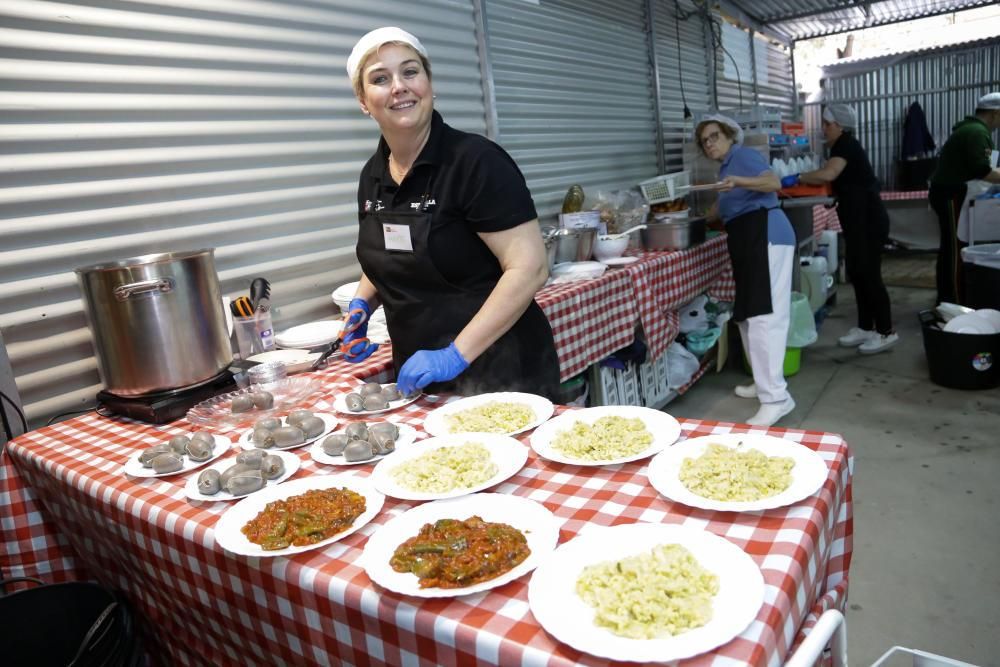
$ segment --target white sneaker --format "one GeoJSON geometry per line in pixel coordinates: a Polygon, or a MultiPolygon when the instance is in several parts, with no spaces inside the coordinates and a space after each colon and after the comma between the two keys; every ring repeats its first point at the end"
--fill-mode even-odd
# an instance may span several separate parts
{"type": "Polygon", "coordinates": [[[885,335],[877,334],[859,346],[858,350],[861,354],[872,355],[889,349],[899,342],[899,336],[896,332],[885,335]]]}
{"type": "Polygon", "coordinates": [[[771,426],[784,416],[790,413],[796,406],[795,401],[789,396],[785,401],[778,403],[763,403],[757,413],[747,421],[747,424],[754,425],[771,426]]]}
{"type": "Polygon", "coordinates": [[[866,342],[878,334],[874,331],[865,330],[857,327],[852,327],[846,335],[842,336],[838,340],[838,344],[843,347],[856,347],[866,342]]]}
{"type": "Polygon", "coordinates": [[[736,396],[749,399],[752,398],[756,398],[758,395],[757,389],[755,383],[751,383],[746,385],[738,385],[733,389],[736,396]]]}

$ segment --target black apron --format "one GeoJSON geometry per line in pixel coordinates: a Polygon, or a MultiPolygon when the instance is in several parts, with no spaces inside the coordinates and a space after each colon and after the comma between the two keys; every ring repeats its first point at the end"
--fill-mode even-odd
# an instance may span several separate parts
{"type": "MultiPolygon", "coordinates": [[[[376,287],[385,311],[397,376],[403,363],[416,352],[423,349],[432,350],[448,346],[479,311],[495,285],[474,288],[452,283],[442,275],[433,262],[429,247],[432,219],[425,203],[416,210],[396,211],[370,211],[362,218],[356,254],[365,274],[376,287]],[[385,250],[384,224],[408,226],[413,252],[385,250]]],[[[549,321],[533,299],[518,321],[452,382],[430,384],[425,390],[430,393],[449,392],[467,395],[498,391],[522,391],[556,399],[559,385],[559,364],[549,321]]]]}
{"type": "Polygon", "coordinates": [[[760,208],[735,217],[726,223],[727,243],[732,264],[735,286],[735,298],[733,316],[734,321],[740,322],[755,316],[773,313],[771,298],[768,249],[768,209],[760,208]]]}

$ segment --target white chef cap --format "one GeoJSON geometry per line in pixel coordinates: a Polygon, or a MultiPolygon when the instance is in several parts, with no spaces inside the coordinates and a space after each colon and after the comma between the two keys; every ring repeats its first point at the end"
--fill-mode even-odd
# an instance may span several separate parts
{"type": "Polygon", "coordinates": [[[1000,92],[993,92],[983,96],[978,100],[976,108],[978,110],[1000,110],[1000,92]]]}
{"type": "Polygon", "coordinates": [[[829,104],[823,111],[822,118],[827,121],[836,123],[846,130],[854,130],[857,126],[857,115],[853,108],[844,104],[829,104]]]}
{"type": "Polygon", "coordinates": [[[346,65],[347,72],[353,85],[357,78],[359,69],[366,54],[388,42],[401,42],[407,44],[425,58],[429,58],[428,53],[417,37],[397,27],[382,27],[369,32],[359,39],[353,48],[346,65]]]}
{"type": "Polygon", "coordinates": [[[710,114],[703,117],[695,128],[695,141],[699,146],[701,138],[699,135],[700,130],[705,124],[713,122],[731,128],[735,134],[734,141],[735,144],[742,144],[744,137],[744,132],[738,123],[733,119],[727,116],[720,114],[710,114]]]}

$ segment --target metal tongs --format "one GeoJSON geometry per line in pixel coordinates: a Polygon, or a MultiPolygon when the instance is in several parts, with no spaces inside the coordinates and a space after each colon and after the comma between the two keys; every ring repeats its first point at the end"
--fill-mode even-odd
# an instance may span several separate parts
{"type": "Polygon", "coordinates": [[[359,329],[367,321],[367,315],[363,309],[355,308],[350,311],[345,319],[345,324],[336,340],[314,350],[322,353],[311,366],[311,370],[316,370],[324,364],[329,357],[339,350],[344,355],[361,353],[372,343],[368,337],[356,338],[346,345],[342,342],[345,336],[359,329]]]}

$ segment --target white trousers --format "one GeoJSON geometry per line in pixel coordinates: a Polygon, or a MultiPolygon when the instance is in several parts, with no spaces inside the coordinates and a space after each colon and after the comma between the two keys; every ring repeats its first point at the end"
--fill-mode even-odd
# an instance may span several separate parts
{"type": "Polygon", "coordinates": [[[768,244],[768,255],[772,308],[773,313],[752,317],[738,323],[745,355],[750,361],[759,401],[763,403],[784,402],[789,396],[783,373],[783,366],[790,318],[791,280],[795,250],[795,246],[768,244]]]}

